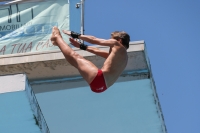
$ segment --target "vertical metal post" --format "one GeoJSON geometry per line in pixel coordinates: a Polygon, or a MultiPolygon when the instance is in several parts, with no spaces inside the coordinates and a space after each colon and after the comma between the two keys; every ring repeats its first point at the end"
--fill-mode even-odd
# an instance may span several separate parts
{"type": "Polygon", "coordinates": [[[81,34],[84,34],[84,1],[86,0],[81,0],[81,34]]]}

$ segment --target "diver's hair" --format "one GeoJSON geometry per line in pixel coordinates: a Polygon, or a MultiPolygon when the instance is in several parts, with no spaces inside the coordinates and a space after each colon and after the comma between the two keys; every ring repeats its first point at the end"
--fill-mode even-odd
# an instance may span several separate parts
{"type": "Polygon", "coordinates": [[[123,31],[115,31],[111,33],[111,37],[114,39],[118,40],[121,39],[122,41],[122,43],[128,50],[129,46],[130,38],[129,34],[123,31]]]}

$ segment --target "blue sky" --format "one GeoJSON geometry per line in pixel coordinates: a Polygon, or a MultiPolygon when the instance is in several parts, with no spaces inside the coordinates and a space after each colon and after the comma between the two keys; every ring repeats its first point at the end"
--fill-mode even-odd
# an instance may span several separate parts
{"type": "Polygon", "coordinates": [[[200,98],[200,84],[199,79],[200,71],[198,70],[200,67],[200,60],[199,62],[200,54],[200,7],[200,0],[186,1],[174,1],[170,0],[166,1],[134,0],[109,0],[107,1],[87,0],[85,2],[85,34],[93,35],[102,38],[109,38],[112,31],[119,30],[123,30],[129,33],[132,41],[145,40],[147,47],[148,54],[151,63],[153,74],[156,84],[157,90],[164,115],[165,121],[167,127],[168,133],[200,133],[200,108],[199,104],[200,98]]]}
{"type": "Polygon", "coordinates": [[[104,2],[103,1],[85,0],[85,34],[91,34],[98,37],[105,38],[109,38],[112,31],[119,30],[123,30],[129,33],[132,41],[145,40],[150,60],[155,81],[165,120],[166,125],[169,133],[200,133],[200,108],[199,104],[200,98],[200,84],[199,79],[200,71],[198,70],[200,67],[200,60],[199,62],[200,54],[200,7],[200,1],[196,0],[190,1],[175,1],[169,0],[169,1],[129,0],[111,0],[104,2]]]}

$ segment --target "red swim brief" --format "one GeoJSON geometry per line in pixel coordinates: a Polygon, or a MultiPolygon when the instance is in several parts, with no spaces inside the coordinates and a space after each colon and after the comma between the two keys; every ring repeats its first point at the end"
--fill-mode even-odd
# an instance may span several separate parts
{"type": "Polygon", "coordinates": [[[90,84],[90,87],[93,92],[100,93],[106,90],[107,89],[105,81],[102,70],[98,70],[98,72],[96,76],[90,84]]]}

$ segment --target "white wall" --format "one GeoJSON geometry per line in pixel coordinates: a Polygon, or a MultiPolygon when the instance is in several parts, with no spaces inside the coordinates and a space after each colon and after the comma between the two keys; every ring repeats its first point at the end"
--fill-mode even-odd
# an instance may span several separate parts
{"type": "Polygon", "coordinates": [[[0,94],[2,93],[13,92],[26,90],[25,89],[26,76],[23,74],[17,74],[15,75],[10,75],[0,76],[0,94]]]}

